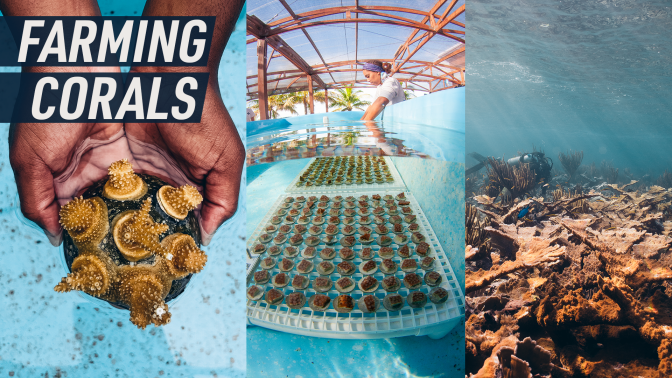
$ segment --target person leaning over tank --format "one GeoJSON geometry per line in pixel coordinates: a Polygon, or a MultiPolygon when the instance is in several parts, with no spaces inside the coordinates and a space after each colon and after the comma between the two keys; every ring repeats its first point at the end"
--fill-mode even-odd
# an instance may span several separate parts
{"type": "Polygon", "coordinates": [[[374,99],[372,103],[367,109],[360,120],[372,120],[376,118],[388,104],[395,104],[405,100],[405,94],[398,80],[388,75],[391,71],[391,63],[382,63],[380,60],[368,60],[363,67],[363,73],[369,83],[377,86],[374,99]]]}
{"type": "MultiPolygon", "coordinates": [[[[67,124],[27,123],[12,124],[9,133],[9,153],[24,216],[41,227],[53,245],[59,245],[62,240],[62,229],[59,223],[59,200],[77,195],[77,189],[89,185],[107,174],[107,166],[115,160],[129,158],[137,167],[181,176],[202,188],[204,199],[199,215],[203,245],[208,244],[219,226],[236,212],[245,153],[243,144],[221,97],[218,70],[223,52],[244,4],[244,0],[204,0],[195,2],[176,0],[147,0],[142,16],[216,16],[215,27],[207,67],[132,67],[131,72],[159,73],[164,72],[208,72],[209,79],[200,123],[71,123],[67,124]]],[[[0,0],[0,10],[4,16],[70,16],[93,17],[102,16],[96,0],[0,0]]],[[[120,67],[24,67],[23,72],[120,72],[120,67]]]]}

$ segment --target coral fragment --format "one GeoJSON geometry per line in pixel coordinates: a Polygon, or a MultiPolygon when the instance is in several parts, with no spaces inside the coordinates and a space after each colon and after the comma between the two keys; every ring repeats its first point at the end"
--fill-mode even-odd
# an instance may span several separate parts
{"type": "Polygon", "coordinates": [[[151,206],[151,198],[147,198],[144,202],[140,210],[134,211],[127,211],[118,215],[113,222],[113,234],[115,243],[124,257],[130,261],[137,261],[147,257],[153,253],[165,257],[167,253],[165,249],[159,242],[159,236],[168,230],[168,226],[164,224],[154,222],[149,213],[151,206]]]}
{"type": "Polygon", "coordinates": [[[189,211],[193,210],[202,202],[203,198],[196,188],[190,185],[184,185],[178,188],[167,185],[159,189],[157,196],[162,209],[170,216],[180,220],[185,219],[189,211]]]}
{"type": "Polygon", "coordinates": [[[65,230],[69,233],[75,243],[97,245],[109,230],[109,225],[107,222],[108,212],[107,207],[103,201],[97,197],[87,199],[79,198],[75,198],[63,206],[59,211],[60,223],[65,230]]]}
{"type": "MultiPolygon", "coordinates": [[[[102,190],[105,200],[99,197],[75,198],[60,209],[60,222],[71,238],[66,238],[66,253],[72,253],[75,246],[77,252],[70,266],[70,272],[53,288],[57,292],[81,291],[116,305],[123,305],[130,309],[130,321],[143,330],[149,323],[158,326],[167,324],[172,317],[165,302],[174,281],[202,271],[208,259],[192,236],[177,232],[160,239],[170,228],[166,223],[157,223],[151,215],[157,213],[152,208],[152,197],[145,198],[139,210],[127,210],[137,208],[137,204],[132,202],[118,203],[108,199],[122,200],[139,199],[145,195],[149,188],[143,179],[133,173],[131,165],[125,159],[112,164],[109,169],[109,180],[94,185],[93,194],[102,190]],[[120,211],[112,221],[113,246],[106,238],[110,229],[108,204],[112,213],[120,211]],[[132,262],[128,265],[120,265],[114,245],[125,259],[132,262]],[[133,263],[153,256],[153,262],[133,263]]],[[[189,206],[195,207],[203,198],[191,187],[185,189],[191,202],[189,206]]],[[[157,191],[163,183],[148,179],[153,191],[157,191]]],[[[170,222],[167,216],[158,214],[170,222]]]]}
{"type": "Polygon", "coordinates": [[[108,170],[108,174],[109,178],[104,187],[103,194],[106,198],[123,201],[138,199],[145,195],[148,189],[146,184],[143,179],[134,173],[131,163],[126,159],[122,159],[111,164],[108,170]]]}
{"type": "Polygon", "coordinates": [[[203,269],[207,261],[206,253],[198,248],[192,236],[176,233],[165,237],[161,243],[166,250],[165,261],[170,274],[174,279],[181,278],[189,274],[198,273],[203,269]]]}

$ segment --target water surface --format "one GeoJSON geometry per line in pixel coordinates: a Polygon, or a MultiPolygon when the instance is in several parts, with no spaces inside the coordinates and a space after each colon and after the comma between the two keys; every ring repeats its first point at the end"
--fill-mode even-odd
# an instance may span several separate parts
{"type": "Polygon", "coordinates": [[[247,135],[247,166],[293,159],[327,156],[357,156],[366,155],[411,157],[455,161],[461,161],[460,157],[464,150],[464,134],[446,129],[417,124],[364,121],[340,121],[336,122],[314,124],[291,124],[279,122],[259,131],[254,135],[247,135]]]}
{"type": "MultiPolygon", "coordinates": [[[[608,1],[580,0],[559,1],[541,0],[486,1],[474,0],[469,2],[467,15],[468,43],[467,57],[466,152],[478,152],[484,155],[513,157],[518,151],[529,152],[534,147],[542,149],[557,162],[558,153],[570,149],[585,151],[584,163],[610,161],[622,170],[627,167],[634,173],[658,175],[665,169],[672,169],[672,156],[668,153],[672,138],[672,49],[670,41],[672,26],[672,3],[661,1],[646,2],[623,0],[608,1]]],[[[467,167],[476,162],[467,157],[467,167]]]]}

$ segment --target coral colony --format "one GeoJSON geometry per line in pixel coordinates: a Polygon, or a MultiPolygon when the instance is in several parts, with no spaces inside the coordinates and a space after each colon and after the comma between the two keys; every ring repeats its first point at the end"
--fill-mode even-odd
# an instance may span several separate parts
{"type": "MultiPolygon", "coordinates": [[[[598,190],[557,190],[544,197],[533,191],[526,197],[499,202],[486,194],[473,196],[467,206],[466,238],[466,289],[467,295],[466,328],[467,372],[476,377],[506,376],[525,377],[619,376],[672,377],[672,269],[671,235],[672,223],[668,209],[672,203],[672,190],[653,185],[646,187],[633,181],[624,185],[603,183],[598,190]]],[[[582,156],[570,154],[565,168],[569,176],[576,176],[576,166],[582,156]]]]}
{"type": "MultiPolygon", "coordinates": [[[[79,253],[72,263],[71,272],[54,288],[58,293],[78,290],[110,302],[120,302],[130,307],[130,321],[143,330],[148,324],[165,325],[170,321],[171,315],[164,300],[169,292],[173,281],[201,271],[207,260],[205,253],[199,249],[191,235],[174,233],[159,239],[168,229],[167,224],[154,222],[150,214],[153,199],[149,196],[143,201],[140,209],[123,211],[108,224],[108,207],[101,197],[75,198],[60,209],[60,222],[72,239],[79,253]],[[101,242],[108,237],[110,230],[115,244],[122,256],[131,263],[127,265],[118,265],[109,254],[101,248],[101,242]],[[153,257],[152,264],[141,261],[153,257]]],[[[147,194],[147,185],[141,177],[135,174],[130,163],[126,159],[113,163],[109,168],[109,177],[103,189],[103,196],[112,201],[108,202],[138,200],[147,194]]],[[[180,221],[203,200],[195,187],[186,185],[179,188],[164,186],[157,193],[156,199],[167,214],[180,221]]]]}

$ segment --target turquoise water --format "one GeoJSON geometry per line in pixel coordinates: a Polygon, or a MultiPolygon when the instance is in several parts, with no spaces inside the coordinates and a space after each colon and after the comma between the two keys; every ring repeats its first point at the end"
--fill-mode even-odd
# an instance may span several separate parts
{"type": "MultiPolygon", "coordinates": [[[[374,126],[382,130],[385,139],[396,140],[420,153],[411,157],[391,156],[405,184],[414,195],[425,212],[450,261],[459,282],[464,283],[464,89],[443,91],[388,107],[374,126]],[[421,154],[428,155],[431,159],[416,158],[421,154]]],[[[367,374],[373,377],[464,377],[464,323],[460,322],[447,336],[436,341],[426,336],[371,340],[348,340],[326,339],[289,334],[252,326],[247,330],[248,360],[248,372],[249,376],[308,377],[322,376],[335,377],[357,377],[367,374]]],[[[248,238],[275,201],[307,163],[305,152],[309,151],[306,145],[312,137],[334,132],[341,141],[346,133],[360,132],[364,135],[361,142],[358,137],[351,149],[346,143],[335,143],[334,154],[362,154],[371,145],[364,143],[368,129],[358,120],[364,112],[341,112],[248,123],[248,163],[253,163],[248,169],[248,185],[247,232],[248,238]],[[273,144],[282,146],[268,156],[268,151],[273,144]],[[324,115],[331,121],[326,125],[321,122],[324,115]],[[259,152],[267,152],[266,156],[254,156],[259,152]],[[307,141],[302,145],[297,145],[296,141],[307,141]]],[[[320,144],[314,143],[324,151],[326,139],[322,139],[320,144]]]]}
{"type": "Polygon", "coordinates": [[[286,124],[278,122],[247,139],[247,166],[264,163],[294,159],[328,156],[354,156],[365,155],[414,157],[453,161],[460,161],[464,150],[464,134],[456,131],[412,123],[388,122],[381,121],[373,122],[341,120],[325,123],[302,123],[286,124]]]}
{"type": "MultiPolygon", "coordinates": [[[[388,339],[366,340],[349,340],[327,339],[295,335],[253,326],[247,329],[248,365],[248,377],[270,376],[275,377],[358,377],[368,375],[374,377],[464,377],[464,323],[460,322],[448,335],[436,341],[426,336],[413,336],[388,339]]],[[[404,157],[391,157],[405,184],[414,195],[427,217],[451,263],[454,271],[463,288],[464,276],[464,165],[460,163],[404,157]]],[[[277,198],[307,164],[308,159],[296,159],[266,164],[260,164],[248,168],[247,206],[247,236],[249,237],[277,198]]]]}
{"type": "MultiPolygon", "coordinates": [[[[181,299],[171,311],[173,315],[170,324],[158,328],[151,326],[142,332],[130,323],[128,313],[108,312],[74,293],[60,294],[52,290],[65,273],[60,261],[59,250],[51,246],[44,235],[22,224],[15,215],[16,187],[8,158],[7,141],[9,124],[0,124],[0,138],[3,142],[0,152],[0,238],[3,242],[0,248],[0,319],[0,376],[29,377],[196,377],[244,377],[246,364],[244,328],[244,283],[238,277],[244,276],[245,220],[245,195],[241,196],[238,215],[221,227],[209,246],[204,248],[208,256],[208,262],[197,285],[190,289],[190,296],[181,299]]],[[[224,53],[219,73],[221,94],[242,138],[245,134],[244,95],[245,59],[245,19],[243,11],[224,53]]],[[[102,15],[126,15],[141,14],[145,2],[100,0],[102,15]]],[[[245,187],[245,174],[241,188],[245,187]]]]}
{"type": "Polygon", "coordinates": [[[247,162],[249,166],[264,163],[319,156],[358,155],[368,154],[407,157],[418,157],[451,162],[464,163],[465,149],[465,88],[456,88],[414,98],[385,108],[375,121],[366,122],[360,121],[364,111],[334,112],[260,121],[247,122],[247,162]]]}
{"type": "MultiPolygon", "coordinates": [[[[594,162],[599,166],[602,160],[612,161],[615,167],[628,168],[634,173],[649,173],[656,178],[663,170],[672,168],[672,156],[668,153],[672,137],[672,90],[672,46],[669,38],[672,27],[672,9],[668,1],[601,1],[591,0],[549,1],[491,1],[469,0],[467,16],[468,42],[467,57],[466,152],[478,152],[484,155],[513,157],[519,151],[531,151],[534,146],[542,149],[557,162],[558,153],[570,149],[584,151],[584,164],[594,162]]],[[[467,157],[467,167],[476,162],[467,157]]]]}

